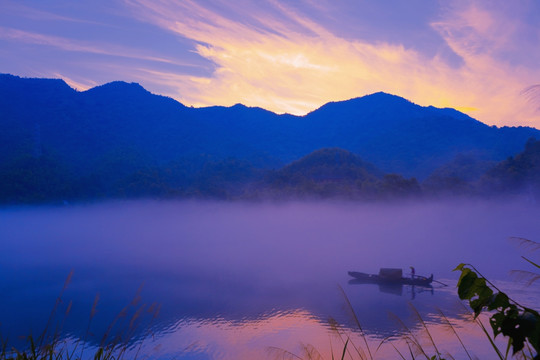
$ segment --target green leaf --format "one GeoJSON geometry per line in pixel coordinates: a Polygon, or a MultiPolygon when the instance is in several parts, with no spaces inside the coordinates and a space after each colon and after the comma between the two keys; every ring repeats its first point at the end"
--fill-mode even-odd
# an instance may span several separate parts
{"type": "Polygon", "coordinates": [[[509,299],[507,295],[501,292],[499,292],[494,295],[491,297],[488,307],[487,305],[488,310],[503,310],[509,307],[510,303],[509,299]]]}
{"type": "Polygon", "coordinates": [[[466,265],[465,263],[461,263],[452,271],[462,271],[463,269],[466,265]]]}
{"type": "Polygon", "coordinates": [[[458,294],[461,300],[470,300],[470,305],[475,310],[476,316],[482,309],[482,308],[490,303],[493,292],[486,284],[485,279],[478,277],[476,273],[467,268],[462,271],[462,274],[458,283],[458,294]]]}
{"type": "Polygon", "coordinates": [[[525,333],[525,329],[523,329],[522,324],[518,318],[511,318],[507,317],[503,319],[502,328],[502,334],[511,338],[512,342],[513,354],[523,349],[526,336],[525,333]]]}
{"type": "Polygon", "coordinates": [[[505,317],[504,313],[500,312],[499,312],[495,314],[490,318],[490,324],[493,330],[494,336],[495,337],[502,332],[502,325],[505,318],[505,317]]]}
{"type": "Polygon", "coordinates": [[[461,300],[470,299],[474,294],[474,283],[477,278],[476,274],[468,269],[463,269],[462,273],[458,282],[458,294],[461,300]]]}

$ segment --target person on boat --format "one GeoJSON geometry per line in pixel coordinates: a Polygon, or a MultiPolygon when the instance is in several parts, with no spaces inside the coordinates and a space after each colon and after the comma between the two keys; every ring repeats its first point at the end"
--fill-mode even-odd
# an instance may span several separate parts
{"type": "Polygon", "coordinates": [[[410,265],[411,273],[411,279],[414,279],[415,277],[415,268],[411,266],[410,265]]]}

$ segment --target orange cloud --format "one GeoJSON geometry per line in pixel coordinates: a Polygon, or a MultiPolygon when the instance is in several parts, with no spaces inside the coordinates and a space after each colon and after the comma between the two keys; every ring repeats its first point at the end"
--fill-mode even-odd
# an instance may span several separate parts
{"type": "MultiPolygon", "coordinates": [[[[182,76],[176,84],[167,83],[177,88],[178,99],[184,103],[198,105],[230,105],[240,102],[250,106],[258,106],[280,113],[304,114],[329,101],[342,100],[378,91],[383,91],[400,95],[422,105],[448,106],[464,110],[485,123],[492,124],[519,124],[540,125],[540,116],[520,94],[533,78],[540,79],[540,70],[516,66],[495,57],[494,52],[504,49],[515,37],[511,30],[509,35],[503,30],[515,28],[514,23],[501,14],[474,4],[449,9],[442,19],[432,24],[448,44],[465,62],[457,69],[438,56],[428,57],[418,51],[398,45],[346,39],[336,36],[319,24],[298,14],[277,1],[271,3],[275,11],[273,16],[254,11],[254,6],[244,10],[241,3],[232,9],[243,16],[244,21],[235,20],[192,1],[175,2],[171,1],[126,0],[140,17],[179,35],[197,41],[195,52],[216,64],[216,71],[209,77],[182,76]]],[[[162,74],[161,79],[176,76],[162,74]]]]}

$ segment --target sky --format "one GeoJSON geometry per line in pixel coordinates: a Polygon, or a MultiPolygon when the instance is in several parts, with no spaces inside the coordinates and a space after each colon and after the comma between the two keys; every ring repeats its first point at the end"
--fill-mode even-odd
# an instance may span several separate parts
{"type": "Polygon", "coordinates": [[[242,104],[261,107],[279,113],[305,114],[330,101],[340,101],[382,91],[404,97],[420,105],[455,108],[489,125],[528,126],[540,128],[540,2],[535,0],[453,1],[417,0],[398,1],[336,0],[80,0],[0,0],[0,72],[26,77],[62,78],[71,86],[80,91],[115,80],[138,83],[151,92],[172,97],[186,105],[198,106],[242,104]]]}

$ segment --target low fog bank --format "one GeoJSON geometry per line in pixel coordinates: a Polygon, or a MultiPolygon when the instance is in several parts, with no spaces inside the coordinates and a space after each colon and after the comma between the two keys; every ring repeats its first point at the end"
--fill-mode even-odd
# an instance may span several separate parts
{"type": "Polygon", "coordinates": [[[0,210],[1,264],[19,267],[40,266],[91,267],[117,269],[131,268],[155,272],[179,272],[226,276],[241,274],[276,281],[304,281],[315,277],[328,279],[341,277],[349,270],[376,272],[381,267],[415,267],[420,274],[434,273],[437,277],[453,277],[452,269],[461,262],[472,263],[487,274],[503,278],[511,269],[526,267],[520,257],[525,251],[508,237],[521,237],[540,241],[539,206],[521,201],[446,201],[415,203],[365,204],[330,202],[236,203],[187,201],[181,202],[130,201],[105,203],[86,206],[7,208],[0,210]]]}

